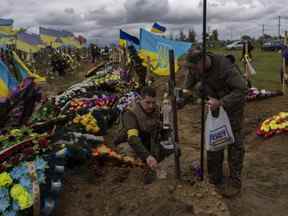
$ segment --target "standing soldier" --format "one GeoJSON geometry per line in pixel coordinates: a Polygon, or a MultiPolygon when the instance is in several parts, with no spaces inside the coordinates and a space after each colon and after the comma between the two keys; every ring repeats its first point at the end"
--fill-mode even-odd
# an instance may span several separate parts
{"type": "Polygon", "coordinates": [[[92,63],[95,63],[97,55],[97,49],[96,45],[91,43],[90,47],[90,51],[92,59],[92,63]]]}
{"type": "Polygon", "coordinates": [[[136,50],[133,46],[131,46],[127,49],[129,49],[129,54],[131,61],[131,70],[137,74],[139,84],[142,89],[144,87],[146,83],[146,79],[147,69],[142,63],[143,63],[143,61],[139,56],[136,50]]]}
{"type": "Polygon", "coordinates": [[[206,95],[208,96],[208,105],[213,112],[217,111],[220,106],[223,106],[227,113],[231,124],[235,139],[235,143],[228,146],[228,161],[230,173],[228,181],[224,182],[223,170],[224,150],[214,152],[210,151],[207,152],[207,161],[209,181],[217,187],[224,196],[234,196],[241,192],[241,173],[245,150],[244,150],[242,129],[244,114],[244,109],[247,91],[247,86],[244,78],[229,61],[225,56],[208,53],[206,57],[206,64],[203,71],[203,56],[200,50],[191,49],[188,52],[186,59],[186,64],[188,71],[185,81],[185,89],[191,89],[198,82],[202,80],[202,77],[205,81],[204,89],[201,83],[200,86],[200,93],[202,94],[204,90],[206,95]]]}

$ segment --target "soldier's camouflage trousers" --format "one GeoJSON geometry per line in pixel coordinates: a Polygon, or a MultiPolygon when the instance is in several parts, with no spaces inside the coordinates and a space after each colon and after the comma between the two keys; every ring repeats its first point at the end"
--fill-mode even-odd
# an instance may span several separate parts
{"type": "MultiPolygon", "coordinates": [[[[230,175],[229,176],[234,182],[239,184],[240,188],[241,186],[241,173],[243,165],[243,162],[245,151],[243,140],[244,140],[243,133],[240,131],[232,131],[234,132],[235,142],[234,144],[228,145],[228,159],[229,171],[230,175]]],[[[223,170],[224,154],[224,150],[220,150],[222,151],[212,152],[207,152],[207,163],[209,179],[210,183],[216,184],[220,184],[223,183],[223,170]]]]}

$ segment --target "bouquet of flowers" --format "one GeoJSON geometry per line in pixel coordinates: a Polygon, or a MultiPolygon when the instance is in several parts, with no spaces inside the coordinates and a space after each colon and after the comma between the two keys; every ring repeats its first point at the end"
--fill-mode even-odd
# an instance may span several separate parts
{"type": "Polygon", "coordinates": [[[270,97],[278,96],[283,95],[282,91],[269,91],[264,89],[260,90],[256,89],[258,88],[253,87],[248,90],[248,93],[246,97],[247,101],[250,101],[258,99],[262,99],[270,97]]]}
{"type": "Polygon", "coordinates": [[[44,153],[49,149],[48,136],[47,134],[43,134],[33,133],[31,129],[27,128],[23,128],[19,129],[12,129],[9,131],[1,131],[0,140],[0,172],[7,169],[18,165],[21,161],[25,160],[29,160],[40,154],[44,153]]]}
{"type": "Polygon", "coordinates": [[[90,109],[96,107],[94,108],[101,109],[107,109],[111,107],[113,105],[117,98],[118,97],[113,95],[109,95],[101,94],[103,95],[98,95],[90,99],[91,98],[79,99],[73,99],[70,103],[69,111],[75,112],[81,109],[90,109]]]}
{"type": "Polygon", "coordinates": [[[279,114],[271,117],[264,121],[257,130],[256,133],[259,136],[265,137],[265,138],[273,136],[275,134],[286,132],[288,132],[288,112],[280,112],[279,114]]]}
{"type": "Polygon", "coordinates": [[[37,133],[33,133],[32,130],[32,129],[25,127],[18,129],[14,129],[8,130],[10,131],[4,130],[0,131],[0,152],[5,149],[22,141],[25,139],[28,139],[38,135],[37,133]]]}
{"type": "Polygon", "coordinates": [[[80,125],[85,128],[86,132],[94,134],[97,134],[100,130],[99,125],[98,127],[97,121],[90,112],[89,113],[81,116],[77,114],[77,115],[73,120],[72,122],[75,124],[80,125]]]}
{"type": "Polygon", "coordinates": [[[35,198],[32,192],[33,186],[33,181],[36,181],[37,185],[45,183],[45,170],[48,168],[47,163],[43,158],[37,157],[34,161],[28,162],[23,162],[9,171],[7,171],[0,173],[0,215],[7,216],[15,216],[22,212],[26,209],[30,208],[33,204],[34,198],[35,198]],[[35,168],[33,172],[28,168],[32,166],[35,168]]]}
{"type": "Polygon", "coordinates": [[[56,117],[59,111],[53,103],[52,100],[48,100],[35,112],[33,114],[30,121],[32,124],[38,122],[44,122],[52,118],[56,117]]]}
{"type": "Polygon", "coordinates": [[[140,95],[136,92],[132,91],[133,92],[130,92],[126,94],[118,100],[117,106],[116,106],[119,111],[122,111],[126,109],[131,103],[140,99],[140,95]]]}

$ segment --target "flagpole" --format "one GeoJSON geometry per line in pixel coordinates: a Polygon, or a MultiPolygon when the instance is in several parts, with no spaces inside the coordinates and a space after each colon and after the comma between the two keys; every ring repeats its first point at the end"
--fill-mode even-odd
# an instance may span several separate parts
{"type": "MultiPolygon", "coordinates": [[[[201,108],[201,153],[200,160],[201,172],[201,179],[203,182],[204,178],[204,151],[205,127],[205,101],[206,97],[205,84],[204,76],[202,76],[202,80],[201,81],[202,85],[202,89],[201,108]]],[[[204,73],[206,62],[206,32],[207,12],[207,0],[203,0],[203,37],[202,41],[203,63],[202,68],[203,66],[203,71],[204,73]]]]}

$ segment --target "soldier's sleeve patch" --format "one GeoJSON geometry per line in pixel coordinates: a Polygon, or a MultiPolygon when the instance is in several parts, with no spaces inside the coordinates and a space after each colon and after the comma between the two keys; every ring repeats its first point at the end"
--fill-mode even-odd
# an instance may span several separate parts
{"type": "Polygon", "coordinates": [[[128,137],[129,138],[133,136],[137,136],[138,138],[139,134],[139,131],[136,129],[130,129],[127,131],[128,137]]]}

